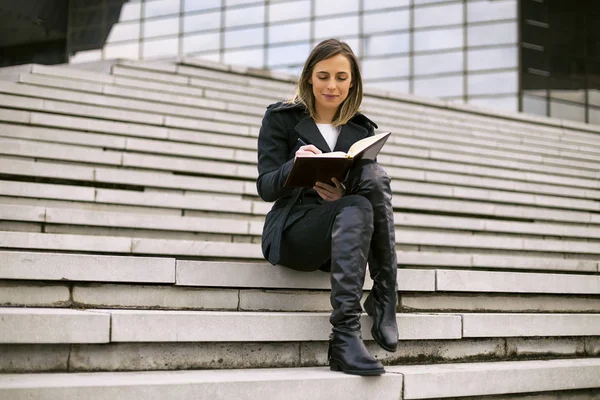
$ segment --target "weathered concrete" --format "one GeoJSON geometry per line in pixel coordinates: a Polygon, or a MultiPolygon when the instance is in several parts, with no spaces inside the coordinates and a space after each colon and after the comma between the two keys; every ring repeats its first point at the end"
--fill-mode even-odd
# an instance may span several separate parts
{"type": "Polygon", "coordinates": [[[0,279],[57,280],[108,282],[134,282],[157,283],[175,283],[175,260],[170,258],[129,257],[46,253],[17,252],[0,251],[0,279]]]}
{"type": "Polygon", "coordinates": [[[118,308],[185,309],[208,310],[238,310],[238,290],[220,290],[172,287],[167,286],[100,285],[82,286],[76,285],[73,289],[73,301],[77,304],[89,308],[118,308]]]}
{"type": "Polygon", "coordinates": [[[566,360],[532,361],[433,365],[387,367],[390,371],[403,374],[405,380],[404,387],[404,399],[416,399],[504,394],[535,392],[574,389],[594,388],[600,386],[600,359],[572,359],[566,360]]]}
{"type": "Polygon", "coordinates": [[[509,337],[554,336],[587,336],[600,335],[600,314],[461,314],[463,322],[463,337],[509,337]]]}
{"type": "Polygon", "coordinates": [[[70,345],[63,344],[59,345],[10,344],[0,345],[0,373],[30,373],[50,371],[66,371],[68,366],[70,349],[70,345]]]}
{"type": "Polygon", "coordinates": [[[330,311],[332,307],[330,303],[330,293],[327,291],[316,292],[298,291],[281,291],[240,290],[240,310],[257,311],[330,311]]]}
{"type": "MultiPolygon", "coordinates": [[[[479,359],[500,358],[505,356],[505,346],[504,339],[464,339],[460,340],[400,340],[396,353],[389,353],[382,349],[373,341],[365,342],[370,353],[387,365],[398,365],[410,363],[429,364],[447,361],[463,361],[473,359],[479,359]]],[[[302,366],[327,365],[327,356],[328,342],[301,342],[300,347],[302,366]]]]}
{"type": "Polygon", "coordinates": [[[423,311],[496,311],[521,312],[600,312],[600,299],[596,297],[575,297],[540,295],[512,295],[490,294],[467,295],[439,294],[425,294],[421,295],[407,294],[401,294],[399,301],[401,307],[408,310],[423,311]]]}
{"type": "Polygon", "coordinates": [[[509,356],[549,356],[553,357],[570,356],[583,356],[585,353],[585,338],[506,338],[507,352],[509,356]]]}
{"type": "Polygon", "coordinates": [[[436,287],[438,291],[464,292],[494,292],[517,293],[545,293],[568,294],[600,294],[600,276],[594,275],[577,275],[555,274],[529,273],[450,270],[436,270],[436,287]]]}
{"type": "Polygon", "coordinates": [[[120,371],[167,370],[200,369],[255,368],[276,368],[295,367],[300,365],[299,344],[293,342],[271,343],[241,343],[236,343],[122,343],[106,345],[74,345],[70,360],[70,371],[120,371]]]}
{"type": "Polygon", "coordinates": [[[36,400],[59,398],[66,400],[85,399],[106,400],[142,399],[151,400],[177,400],[192,399],[223,400],[227,399],[254,400],[258,398],[271,399],[279,398],[283,392],[286,399],[297,400],[309,398],[316,400],[366,399],[376,391],[379,400],[396,400],[401,396],[402,386],[402,374],[386,374],[379,377],[366,378],[329,371],[324,368],[295,368],[293,369],[257,369],[210,371],[127,372],[86,373],[23,375],[0,375],[0,396],[14,400],[36,400]]]}
{"type": "Polygon", "coordinates": [[[109,341],[110,321],[110,314],[98,312],[80,311],[65,309],[0,308],[0,343],[24,344],[29,343],[35,344],[52,343],[105,343],[109,341]]]}
{"type": "Polygon", "coordinates": [[[600,337],[586,337],[585,340],[586,353],[591,356],[595,356],[596,357],[600,356],[600,337]]]}
{"type": "MultiPolygon", "coordinates": [[[[0,281],[0,306],[4,307],[17,306],[33,306],[56,307],[61,307],[68,306],[70,301],[70,294],[68,285],[36,285],[22,282],[0,281]]],[[[4,256],[0,252],[0,259],[4,256]]]]}
{"type": "MultiPolygon", "coordinates": [[[[175,342],[194,341],[223,342],[248,341],[252,342],[265,341],[320,341],[327,340],[331,329],[328,313],[301,313],[229,312],[153,311],[139,311],[111,310],[112,321],[111,342],[175,342]]],[[[397,315],[400,339],[457,339],[461,337],[460,317],[449,315],[397,315]]],[[[370,330],[371,322],[365,313],[362,318],[363,336],[368,341],[371,337],[370,330]]]]}

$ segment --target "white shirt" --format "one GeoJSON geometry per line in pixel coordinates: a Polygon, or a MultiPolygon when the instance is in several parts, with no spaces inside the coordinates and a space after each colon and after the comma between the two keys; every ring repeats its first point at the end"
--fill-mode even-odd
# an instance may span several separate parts
{"type": "Polygon", "coordinates": [[[327,143],[332,152],[334,149],[338,139],[341,130],[341,126],[335,127],[331,124],[316,124],[321,134],[327,143]]]}

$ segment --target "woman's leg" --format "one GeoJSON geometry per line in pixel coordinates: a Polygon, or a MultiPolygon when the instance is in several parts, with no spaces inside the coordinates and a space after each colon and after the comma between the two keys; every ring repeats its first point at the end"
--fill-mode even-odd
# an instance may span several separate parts
{"type": "Polygon", "coordinates": [[[350,195],[334,202],[328,203],[309,211],[303,218],[283,233],[282,256],[293,249],[295,254],[301,256],[299,260],[282,260],[282,266],[287,261],[293,264],[298,270],[302,265],[302,260],[315,262],[311,268],[316,269],[325,262],[328,252],[331,262],[331,302],[333,309],[330,320],[333,327],[328,354],[331,369],[359,375],[378,375],[384,372],[382,364],[369,354],[362,340],[360,328],[361,300],[371,239],[373,232],[373,210],[370,202],[364,197],[350,195]],[[320,239],[324,242],[316,249],[309,246],[320,239]],[[307,260],[302,253],[313,254],[313,260],[307,260]]]}
{"type": "Polygon", "coordinates": [[[385,172],[377,163],[365,161],[352,170],[349,177],[350,192],[363,196],[371,203],[373,210],[374,233],[373,233],[368,261],[370,274],[374,282],[373,287],[365,303],[365,309],[373,318],[372,334],[376,342],[384,349],[391,352],[396,351],[398,342],[398,331],[396,317],[397,295],[397,264],[395,244],[395,229],[392,204],[392,195],[389,176],[385,172]]]}

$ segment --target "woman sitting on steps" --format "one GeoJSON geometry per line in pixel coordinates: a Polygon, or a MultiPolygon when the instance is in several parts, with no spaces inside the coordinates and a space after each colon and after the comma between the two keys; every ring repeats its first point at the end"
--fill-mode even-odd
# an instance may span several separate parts
{"type": "Polygon", "coordinates": [[[377,125],[358,111],[363,96],[361,76],[357,59],[346,43],[331,39],[320,43],[314,48],[306,61],[298,83],[296,97],[291,101],[272,104],[267,108],[258,139],[258,193],[264,201],[275,202],[265,221],[262,239],[263,254],[269,262],[296,270],[307,271],[321,270],[330,271],[332,312],[330,320],[333,327],[329,345],[328,359],[331,369],[357,375],[379,375],[385,372],[382,364],[368,352],[361,337],[360,324],[362,291],[368,262],[374,285],[364,304],[366,312],[373,317],[372,335],[377,343],[387,351],[393,352],[397,350],[398,334],[396,319],[397,291],[397,268],[390,178],[376,162],[364,159],[351,169],[345,181],[318,182],[310,189],[283,187],[296,156],[306,156],[331,151],[347,151],[354,142],[374,134],[377,125]]]}

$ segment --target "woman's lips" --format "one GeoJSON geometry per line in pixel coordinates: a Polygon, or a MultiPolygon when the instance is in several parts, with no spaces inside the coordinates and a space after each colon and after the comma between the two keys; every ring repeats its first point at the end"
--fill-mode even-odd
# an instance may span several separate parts
{"type": "Polygon", "coordinates": [[[325,94],[323,95],[326,99],[331,100],[332,100],[338,97],[337,95],[331,95],[325,94]]]}

